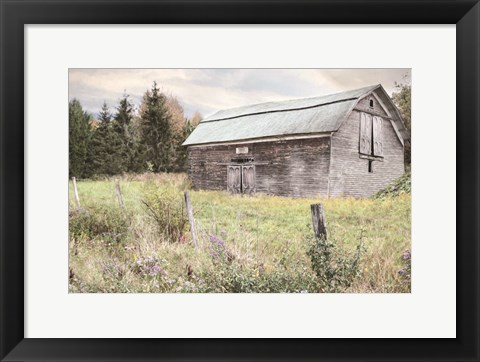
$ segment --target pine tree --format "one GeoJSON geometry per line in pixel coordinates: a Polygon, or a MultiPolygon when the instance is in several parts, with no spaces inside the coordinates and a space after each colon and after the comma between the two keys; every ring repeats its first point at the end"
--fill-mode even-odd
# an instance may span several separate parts
{"type": "Polygon", "coordinates": [[[134,163],[135,151],[133,145],[133,138],[131,133],[132,121],[134,118],[134,108],[128,94],[124,94],[123,98],[121,99],[117,108],[117,112],[112,123],[112,128],[121,141],[121,144],[118,156],[117,162],[120,172],[124,172],[131,171],[133,161],[134,163]]]}
{"type": "Polygon", "coordinates": [[[154,171],[159,172],[170,172],[173,168],[174,141],[172,136],[171,119],[166,103],[166,96],[160,92],[156,82],[154,82],[151,90],[147,91],[144,97],[144,103],[141,116],[142,124],[142,142],[145,149],[144,153],[146,162],[152,163],[154,171]]]}
{"type": "Polygon", "coordinates": [[[92,156],[92,165],[95,175],[114,175],[121,172],[121,157],[122,141],[119,135],[112,129],[112,119],[113,117],[105,101],[99,114],[99,125],[94,131],[91,144],[92,156]]]}
{"type": "Polygon", "coordinates": [[[91,170],[88,163],[89,149],[92,132],[90,122],[92,117],[85,111],[84,111],[80,103],[77,99],[72,99],[69,103],[69,176],[72,177],[83,178],[91,176],[91,170]]]}

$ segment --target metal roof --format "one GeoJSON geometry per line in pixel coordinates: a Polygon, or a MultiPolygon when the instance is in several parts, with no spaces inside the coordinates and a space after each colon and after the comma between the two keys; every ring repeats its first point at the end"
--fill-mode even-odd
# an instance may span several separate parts
{"type": "Polygon", "coordinates": [[[284,101],[263,103],[219,111],[203,120],[199,124],[182,145],[189,145],[224,142],[240,140],[246,140],[266,137],[331,132],[338,130],[342,122],[355,105],[358,99],[381,86],[376,85],[335,94],[318,97],[284,101]]]}

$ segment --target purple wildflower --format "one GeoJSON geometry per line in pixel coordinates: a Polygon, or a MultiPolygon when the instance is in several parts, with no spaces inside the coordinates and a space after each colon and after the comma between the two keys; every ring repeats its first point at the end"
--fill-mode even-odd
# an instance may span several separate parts
{"type": "Polygon", "coordinates": [[[225,242],[217,236],[213,234],[209,236],[210,243],[209,252],[212,257],[215,258],[222,256],[225,250],[225,242]]]}
{"type": "Polygon", "coordinates": [[[411,252],[409,250],[405,250],[405,251],[402,256],[403,261],[404,260],[407,260],[411,258],[411,252]]]}
{"type": "Polygon", "coordinates": [[[137,269],[142,275],[151,277],[153,278],[161,274],[166,274],[166,272],[162,269],[160,265],[160,261],[158,258],[151,256],[143,258],[139,258],[136,262],[137,269]]]}

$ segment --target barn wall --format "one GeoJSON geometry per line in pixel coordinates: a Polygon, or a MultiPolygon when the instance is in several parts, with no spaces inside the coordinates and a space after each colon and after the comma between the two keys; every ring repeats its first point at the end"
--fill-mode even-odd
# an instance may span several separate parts
{"type": "Polygon", "coordinates": [[[248,147],[249,151],[248,156],[255,157],[256,173],[256,192],[285,196],[299,197],[327,195],[330,146],[330,137],[315,138],[253,143],[237,145],[223,145],[195,147],[188,147],[188,173],[194,189],[219,190],[225,191],[227,187],[227,166],[230,162],[231,158],[236,156],[236,147],[248,147]]]}
{"type": "Polygon", "coordinates": [[[332,149],[330,179],[330,196],[369,197],[382,189],[395,179],[404,174],[404,158],[403,147],[395,132],[393,127],[388,119],[384,119],[382,135],[383,142],[384,158],[383,162],[373,161],[373,173],[368,173],[368,160],[360,158],[359,147],[360,112],[357,110],[353,110],[347,119],[336,133],[332,137],[332,149]]]}

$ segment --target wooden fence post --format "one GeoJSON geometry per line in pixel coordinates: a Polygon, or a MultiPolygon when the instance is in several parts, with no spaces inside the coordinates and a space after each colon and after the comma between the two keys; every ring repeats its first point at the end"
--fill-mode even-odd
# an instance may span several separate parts
{"type": "Polygon", "coordinates": [[[75,177],[72,177],[73,186],[74,190],[74,193],[78,209],[80,209],[81,208],[79,196],[77,188],[76,179],[75,177]]]}
{"type": "Polygon", "coordinates": [[[192,237],[193,242],[196,248],[198,248],[198,241],[196,232],[194,216],[189,193],[190,192],[186,191],[184,193],[185,202],[187,211],[188,218],[189,220],[192,237]]]}
{"type": "Polygon", "coordinates": [[[121,208],[125,209],[121,192],[120,185],[118,179],[115,178],[115,183],[116,193],[118,201],[119,204],[121,208]]]}
{"type": "Polygon", "coordinates": [[[317,239],[326,240],[327,238],[326,220],[324,208],[322,204],[312,204],[311,206],[312,222],[315,236],[317,239]]]}

